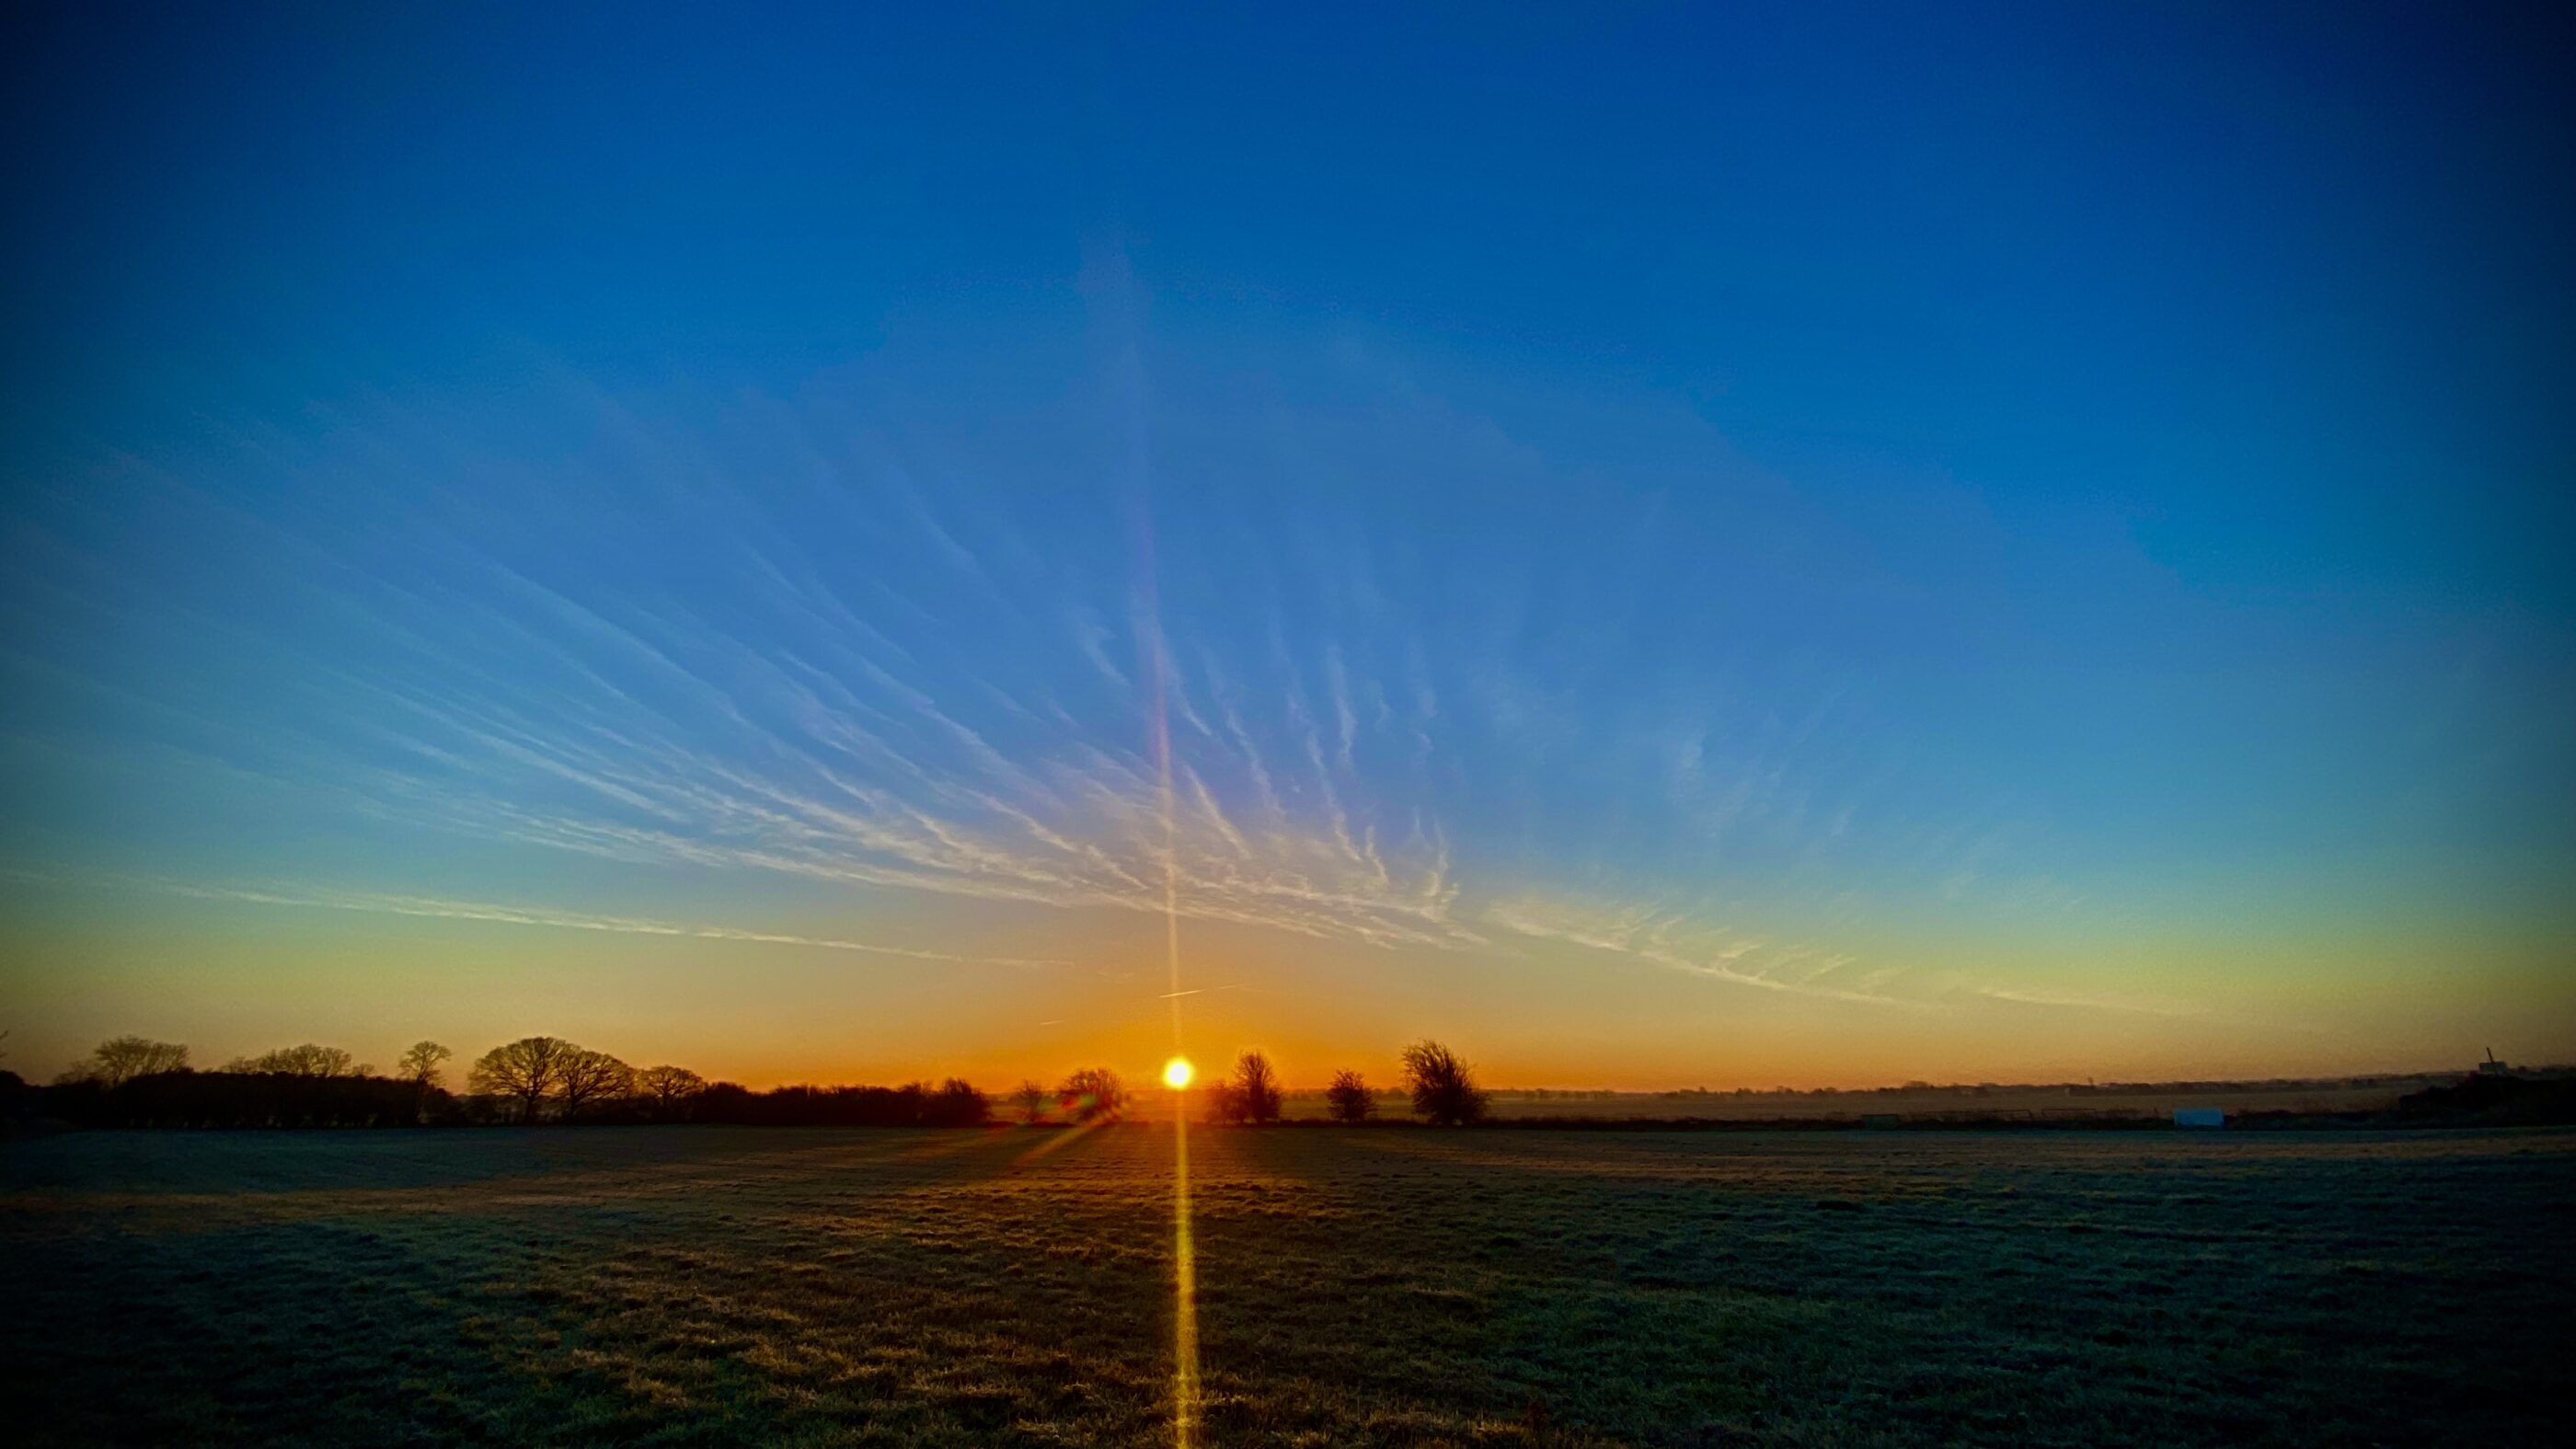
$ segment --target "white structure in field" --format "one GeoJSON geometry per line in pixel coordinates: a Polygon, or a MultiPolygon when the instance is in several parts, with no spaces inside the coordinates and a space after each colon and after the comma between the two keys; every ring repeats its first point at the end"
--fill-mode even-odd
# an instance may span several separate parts
{"type": "Polygon", "coordinates": [[[2173,1112],[2173,1123],[2178,1128],[2223,1128],[2226,1124],[2226,1114],[2222,1108],[2201,1107],[2197,1108],[2176,1108],[2173,1112]]]}

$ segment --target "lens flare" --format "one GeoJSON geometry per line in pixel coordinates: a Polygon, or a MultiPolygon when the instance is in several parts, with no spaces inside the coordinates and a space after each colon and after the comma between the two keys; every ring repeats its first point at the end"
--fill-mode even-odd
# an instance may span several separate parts
{"type": "MultiPolygon", "coordinates": [[[[1158,776],[1158,796],[1164,836],[1163,865],[1169,1000],[1175,1051],[1162,1072],[1164,1084],[1176,1093],[1186,1090],[1194,1074],[1191,1062],[1178,1052],[1184,1041],[1182,1000],[1191,993],[1183,989],[1177,891],[1177,841],[1169,731],[1165,713],[1163,667],[1166,656],[1160,636],[1159,605],[1154,600],[1150,519],[1139,509],[1142,576],[1151,639],[1139,638],[1152,688],[1150,735],[1158,776]]],[[[1174,1104],[1174,1377],[1173,1428],[1175,1449],[1195,1449],[1199,1417],[1199,1367],[1195,1289],[1195,1254],[1192,1234],[1185,1102],[1174,1104]]]]}

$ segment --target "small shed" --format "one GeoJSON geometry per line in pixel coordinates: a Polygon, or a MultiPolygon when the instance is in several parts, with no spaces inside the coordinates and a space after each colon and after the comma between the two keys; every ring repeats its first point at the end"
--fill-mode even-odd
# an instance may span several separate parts
{"type": "Polygon", "coordinates": [[[2191,1129],[2210,1129],[2223,1128],[2226,1124],[2226,1114],[2223,1108],[2207,1107],[2186,1107],[2173,1109],[2173,1124],[2178,1128],[2191,1129]]]}

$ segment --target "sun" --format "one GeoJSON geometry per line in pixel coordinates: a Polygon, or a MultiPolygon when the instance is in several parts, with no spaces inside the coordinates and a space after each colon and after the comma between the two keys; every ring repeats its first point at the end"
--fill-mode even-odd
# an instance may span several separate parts
{"type": "Polygon", "coordinates": [[[1183,1090],[1189,1086],[1194,1076],[1194,1068],[1186,1057],[1175,1056],[1166,1063],[1162,1073],[1162,1080],[1167,1087],[1174,1090],[1183,1090]]]}

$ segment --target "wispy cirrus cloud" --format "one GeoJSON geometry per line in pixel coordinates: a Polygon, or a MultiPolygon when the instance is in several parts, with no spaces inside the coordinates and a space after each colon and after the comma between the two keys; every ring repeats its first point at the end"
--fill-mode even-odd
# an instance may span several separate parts
{"type": "Polygon", "coordinates": [[[1867,982],[1853,986],[1823,984],[1820,978],[1858,959],[1839,954],[1816,960],[1818,953],[1799,947],[1774,947],[1765,940],[1702,924],[1687,914],[1649,905],[1523,897],[1496,900],[1485,907],[1482,917],[1498,926],[1525,936],[1554,940],[1632,958],[1669,970],[1767,991],[1912,1011],[1940,1010],[1940,1003],[1884,993],[1873,988],[1902,974],[1902,968],[1873,972],[1867,982]]]}
{"type": "MultiPolygon", "coordinates": [[[[1519,520],[1540,555],[1438,559],[1301,495],[1273,530],[1196,513],[1189,490],[1160,499],[1160,560],[1137,550],[1119,506],[993,507],[977,479],[1047,475],[1087,444],[1046,433],[998,460],[974,451],[993,433],[841,426],[834,406],[755,402],[717,419],[648,421],[601,402],[608,445],[529,462],[447,418],[398,412],[257,456],[260,487],[143,482],[208,551],[287,560],[264,591],[101,570],[77,595],[156,637],[196,641],[221,668],[166,672],[147,686],[208,724],[189,743],[230,769],[332,794],[375,820],[635,864],[1064,909],[1161,912],[1167,851],[1174,907],[1185,917],[1386,948],[1475,950],[1500,929],[1539,935],[1526,903],[1474,904],[1479,877],[1785,870],[1855,846],[1854,812],[1898,813],[1866,795],[1887,771],[1853,754],[1849,688],[1834,678],[1752,689],[1738,667],[1681,670],[1629,651],[1626,616],[1692,599],[1650,601],[1664,507],[1519,520]],[[1147,751],[1148,679],[1171,717],[1174,802],[1168,833],[1147,751]]],[[[1321,475],[1398,476],[1431,458],[1531,484],[1549,463],[1490,421],[1408,401],[1392,415],[1395,452],[1344,456],[1382,443],[1289,417],[1264,433],[1207,426],[1191,447],[1271,435],[1321,475]]],[[[1822,998],[1888,1002],[1841,963],[1754,955],[1668,920],[1604,947],[1717,980],[1822,998]]]]}
{"type": "Polygon", "coordinates": [[[1486,903],[1479,919],[1520,936],[1558,941],[1737,986],[1818,999],[1917,1012],[1952,1013],[1971,1002],[2180,1020],[2213,1018],[2218,1014],[2206,1006],[1971,981],[1950,973],[1927,975],[1904,963],[1873,964],[1856,954],[1770,940],[1708,923],[1693,913],[1658,905],[1523,894],[1486,903]],[[1920,987],[1908,995],[1901,989],[1909,977],[1920,987]]]}
{"type": "Polygon", "coordinates": [[[1075,964],[1063,959],[962,954],[849,939],[718,924],[680,922],[423,896],[347,891],[282,884],[251,885],[120,875],[69,878],[59,874],[11,868],[0,872],[13,879],[44,885],[111,886],[149,890],[201,900],[609,933],[807,947],[926,962],[1014,967],[1065,967],[1075,964]]]}
{"type": "MultiPolygon", "coordinates": [[[[685,605],[617,574],[568,573],[444,525],[419,528],[395,558],[361,574],[345,565],[329,606],[364,648],[322,648],[236,620],[221,623],[236,648],[286,656],[279,720],[208,744],[247,772],[339,792],[376,817],[608,859],[1042,905],[1161,912],[1164,852],[1172,852],[1175,904],[1184,916],[1384,946],[1459,947],[1479,938],[1456,918],[1444,842],[1405,801],[1403,846],[1388,846],[1383,796],[1363,780],[1358,718],[1343,707],[1333,748],[1320,739],[1297,672],[1190,675],[1180,662],[1222,652],[1217,641],[1155,647],[1185,732],[1175,739],[1182,804],[1167,833],[1143,747],[1142,701],[1111,655],[1136,652],[1107,605],[1062,603],[1073,589],[1114,597],[1124,580],[1093,586],[1064,569],[982,557],[914,491],[905,490],[892,512],[934,542],[935,579],[880,574],[865,581],[888,596],[937,589],[938,609],[860,612],[792,528],[759,526],[769,504],[736,495],[686,565],[715,573],[685,605]],[[943,645],[960,613],[997,619],[997,643],[969,657],[943,645]],[[1201,697],[1216,704],[1222,731],[1195,712],[1201,697]],[[1070,617],[1070,637],[1040,627],[1070,617]]],[[[1331,645],[1337,690],[1351,677],[1331,645]]],[[[298,548],[327,558],[328,538],[298,548]]]]}
{"type": "Polygon", "coordinates": [[[1970,988],[1969,994],[1979,998],[2019,1005],[2055,1009],[2179,1019],[2206,1018],[2214,1014],[2208,1007],[2184,1003],[2149,1002],[1989,985],[1970,988]]]}

